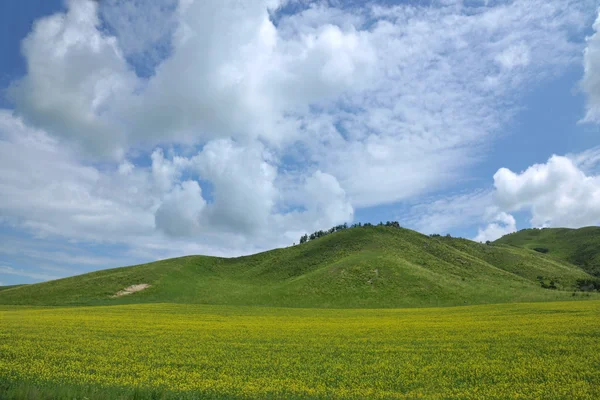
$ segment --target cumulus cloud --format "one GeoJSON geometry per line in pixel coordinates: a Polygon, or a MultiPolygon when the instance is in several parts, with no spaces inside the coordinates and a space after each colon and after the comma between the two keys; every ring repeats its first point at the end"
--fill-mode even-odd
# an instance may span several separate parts
{"type": "Polygon", "coordinates": [[[571,158],[553,155],[546,163],[533,165],[520,173],[516,173],[505,168],[501,168],[494,176],[495,195],[498,206],[507,211],[527,210],[531,212],[531,224],[535,227],[554,226],[571,227],[575,228],[584,226],[600,224],[600,176],[586,175],[571,158]]]}
{"type": "Polygon", "coordinates": [[[491,222],[483,229],[479,229],[477,236],[472,240],[480,242],[493,241],[505,235],[516,231],[516,222],[513,216],[504,212],[500,212],[493,217],[491,222]]]}
{"type": "Polygon", "coordinates": [[[218,226],[238,232],[253,233],[262,229],[268,225],[270,216],[278,199],[279,192],[275,185],[275,180],[277,176],[277,169],[271,162],[269,153],[259,143],[243,146],[236,144],[229,140],[218,140],[208,143],[198,155],[193,158],[193,162],[200,176],[211,182],[214,188],[213,196],[215,200],[207,209],[207,219],[211,221],[211,225],[218,226]]]}
{"type": "Polygon", "coordinates": [[[593,26],[595,32],[587,40],[587,46],[584,52],[584,75],[581,85],[588,97],[587,110],[584,121],[589,122],[600,122],[600,34],[600,13],[593,26]]]}
{"type": "Polygon", "coordinates": [[[260,138],[272,144],[290,143],[298,137],[299,119],[312,104],[336,99],[339,95],[357,90],[375,59],[367,36],[350,27],[345,30],[337,26],[327,25],[286,33],[286,27],[275,28],[268,12],[279,4],[275,1],[241,2],[181,2],[178,12],[178,26],[174,34],[172,55],[157,67],[156,73],[124,111],[137,122],[136,129],[147,135],[164,135],[165,131],[172,137],[176,135],[184,140],[209,140],[232,137],[237,139],[260,138]]]}
{"type": "Polygon", "coordinates": [[[97,13],[97,2],[69,0],[67,14],[58,14],[38,20],[34,25],[31,33],[22,41],[22,51],[27,63],[27,76],[11,85],[10,93],[19,111],[35,124],[43,127],[58,136],[65,137],[101,154],[113,154],[123,150],[125,132],[117,121],[110,118],[112,104],[135,88],[136,78],[123,57],[116,38],[105,35],[98,30],[100,22],[97,13]]]}
{"type": "Polygon", "coordinates": [[[423,201],[410,207],[409,212],[399,217],[404,223],[424,233],[443,233],[453,229],[464,228],[484,222],[488,224],[484,227],[479,227],[478,233],[473,240],[480,241],[494,240],[516,230],[516,220],[510,213],[523,212],[529,215],[529,224],[534,227],[568,227],[575,228],[600,224],[600,208],[598,204],[600,197],[600,148],[592,148],[580,153],[569,154],[565,156],[552,156],[546,163],[533,165],[518,173],[505,168],[499,169],[494,176],[494,189],[482,189],[423,201]]]}
{"type": "Polygon", "coordinates": [[[272,155],[259,143],[241,145],[229,140],[219,140],[207,143],[201,151],[187,157],[174,155],[167,157],[162,149],[153,150],[149,166],[135,166],[128,160],[108,168],[100,168],[88,165],[71,150],[62,146],[44,132],[29,127],[9,113],[3,111],[0,115],[0,189],[4,195],[0,198],[1,215],[10,226],[16,226],[43,237],[61,237],[84,242],[125,243],[132,246],[167,249],[172,240],[180,240],[175,247],[220,254],[239,254],[290,243],[296,239],[297,233],[350,221],[354,211],[335,177],[318,171],[304,178],[305,182],[298,188],[281,183],[272,155]],[[206,201],[199,183],[200,179],[209,181],[212,188],[212,197],[206,201]],[[301,210],[286,210],[283,202],[290,197],[301,210]],[[190,248],[188,242],[201,245],[190,248]]]}
{"type": "Polygon", "coordinates": [[[172,236],[190,236],[201,233],[200,226],[200,217],[206,203],[202,196],[201,189],[197,182],[193,181],[184,181],[170,193],[166,197],[156,212],[155,219],[157,228],[172,236]]]}
{"type": "Polygon", "coordinates": [[[60,145],[58,141],[42,131],[28,127],[21,119],[15,118],[8,112],[0,112],[0,192],[0,209],[3,217],[12,223],[24,226],[40,235],[59,235],[76,239],[82,239],[104,236],[111,238],[121,238],[142,233],[154,229],[154,220],[147,212],[157,206],[153,196],[147,196],[153,186],[148,173],[134,168],[128,175],[118,173],[117,168],[109,168],[105,172],[86,164],[79,158],[76,152],[60,145]]]}
{"type": "Polygon", "coordinates": [[[306,211],[300,214],[299,218],[311,221],[311,228],[318,229],[322,226],[333,226],[353,219],[354,211],[352,206],[344,190],[334,176],[317,170],[314,174],[306,179],[303,187],[302,194],[306,211]]]}

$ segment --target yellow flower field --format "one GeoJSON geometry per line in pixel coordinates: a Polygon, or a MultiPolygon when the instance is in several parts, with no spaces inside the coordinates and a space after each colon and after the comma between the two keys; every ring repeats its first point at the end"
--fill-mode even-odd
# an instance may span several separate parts
{"type": "Polygon", "coordinates": [[[600,301],[577,302],[495,305],[452,308],[383,310],[317,310],[159,304],[104,307],[54,308],[0,307],[0,398],[18,398],[36,393],[45,398],[146,398],[328,398],[533,399],[600,399],[600,301]]]}

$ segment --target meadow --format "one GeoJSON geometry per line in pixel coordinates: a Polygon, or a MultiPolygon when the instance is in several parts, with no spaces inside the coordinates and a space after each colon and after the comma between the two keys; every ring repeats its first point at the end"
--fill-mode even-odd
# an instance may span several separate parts
{"type": "Polygon", "coordinates": [[[0,306],[0,399],[92,399],[292,398],[497,399],[596,399],[600,397],[600,300],[573,302],[529,303],[436,308],[392,309],[306,309],[170,304],[151,304],[69,308],[0,306]]]}

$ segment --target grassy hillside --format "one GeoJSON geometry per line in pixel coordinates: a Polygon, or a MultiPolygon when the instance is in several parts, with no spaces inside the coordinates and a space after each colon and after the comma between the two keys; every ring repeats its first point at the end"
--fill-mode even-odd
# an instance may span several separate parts
{"type": "Polygon", "coordinates": [[[357,308],[439,306],[507,302],[561,300],[593,295],[580,293],[574,296],[572,292],[578,279],[590,278],[581,268],[528,250],[505,246],[490,246],[461,239],[432,238],[410,230],[385,227],[364,227],[344,230],[304,244],[244,257],[227,259],[202,256],[189,256],[130,267],[107,270],[49,282],[0,291],[0,304],[59,305],[99,305],[160,302],[303,307],[353,307],[357,308]],[[137,293],[117,298],[111,297],[120,290],[133,284],[151,284],[149,288],[137,293]],[[557,290],[543,289],[537,276],[556,281],[557,290]]]}
{"type": "Polygon", "coordinates": [[[8,286],[0,286],[0,291],[1,291],[14,288],[19,287],[24,285],[10,285],[8,286]]]}
{"type": "Polygon", "coordinates": [[[576,229],[558,228],[528,229],[507,235],[499,239],[493,243],[515,246],[530,249],[547,250],[547,255],[553,258],[566,261],[579,266],[589,273],[600,278],[600,227],[594,227],[576,229]]]}

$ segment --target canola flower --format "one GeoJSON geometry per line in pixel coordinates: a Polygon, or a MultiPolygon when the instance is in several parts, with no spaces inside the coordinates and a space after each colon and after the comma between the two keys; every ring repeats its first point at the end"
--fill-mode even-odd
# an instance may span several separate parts
{"type": "Polygon", "coordinates": [[[449,398],[472,399],[599,399],[600,392],[600,301],[495,305],[451,308],[387,310],[316,310],[161,304],[104,307],[50,308],[0,307],[0,380],[5,386],[24,382],[49,388],[53,385],[73,385],[103,388],[148,388],[176,393],[229,398],[309,398],[438,399],[449,398]]]}

